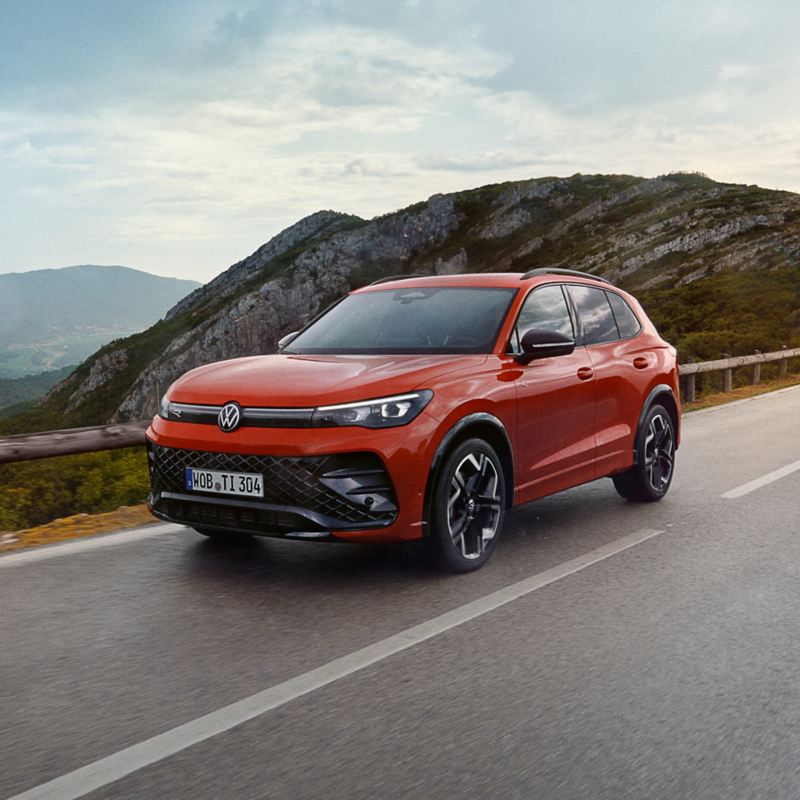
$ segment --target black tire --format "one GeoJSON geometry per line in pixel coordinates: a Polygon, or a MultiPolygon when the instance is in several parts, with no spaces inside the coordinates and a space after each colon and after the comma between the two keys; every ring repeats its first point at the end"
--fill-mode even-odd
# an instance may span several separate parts
{"type": "Polygon", "coordinates": [[[252,540],[251,534],[230,531],[222,529],[199,527],[194,527],[195,531],[217,542],[229,544],[239,544],[252,540]]]}
{"type": "Polygon", "coordinates": [[[612,477],[617,492],[625,499],[636,502],[653,502],[661,500],[667,493],[674,474],[675,454],[675,428],[671,415],[662,405],[655,404],[648,410],[637,434],[636,451],[638,455],[637,463],[627,471],[612,477]]]}
{"type": "Polygon", "coordinates": [[[489,558],[497,545],[502,530],[507,490],[501,463],[494,449],[482,439],[472,438],[461,443],[447,455],[437,473],[432,491],[429,518],[429,538],[427,543],[432,561],[437,567],[453,572],[468,572],[480,568],[489,558]]]}

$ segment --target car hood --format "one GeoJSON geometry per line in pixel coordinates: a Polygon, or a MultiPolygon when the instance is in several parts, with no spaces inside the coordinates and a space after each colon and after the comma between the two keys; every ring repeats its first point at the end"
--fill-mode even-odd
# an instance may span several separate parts
{"type": "Polygon", "coordinates": [[[461,369],[466,374],[486,361],[487,355],[377,355],[373,356],[277,354],[235,359],[211,364],[191,370],[174,383],[169,392],[169,400],[181,403],[219,405],[235,400],[243,406],[282,407],[309,407],[370,399],[406,392],[419,388],[435,388],[434,383],[439,376],[461,369]]]}

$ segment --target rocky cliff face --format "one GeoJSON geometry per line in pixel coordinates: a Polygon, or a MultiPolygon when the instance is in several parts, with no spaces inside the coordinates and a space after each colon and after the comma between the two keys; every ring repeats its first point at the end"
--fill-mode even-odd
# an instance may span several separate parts
{"type": "Polygon", "coordinates": [[[177,303],[166,315],[166,319],[172,319],[194,309],[200,308],[210,301],[217,302],[237,295],[248,282],[255,277],[273,261],[294,249],[309,243],[321,236],[364,223],[361,219],[331,211],[320,211],[301,220],[283,231],[263,245],[250,256],[230,267],[207,284],[200,287],[177,303]]]}
{"type": "Polygon", "coordinates": [[[214,360],[273,351],[281,335],[298,328],[343,293],[385,275],[415,272],[446,274],[470,271],[525,270],[540,266],[564,266],[596,273],[635,290],[691,284],[719,272],[780,269],[800,265],[800,196],[748,186],[720,184],[698,175],[672,175],[650,180],[628,176],[580,176],[538,179],[431,197],[428,201],[368,222],[330,211],[318,212],[279,234],[251,255],[178,303],[163,321],[145,333],[108,346],[50,393],[44,405],[65,415],[66,422],[86,424],[146,417],[155,411],[157,395],[186,370],[214,360]]]}
{"type": "MultiPolygon", "coordinates": [[[[591,272],[639,290],[669,283],[685,283],[722,270],[757,269],[774,265],[796,263],[800,252],[800,196],[785,192],[771,192],[757,187],[719,184],[699,176],[678,175],[639,181],[583,205],[575,178],[550,181],[534,181],[518,184],[503,192],[492,204],[488,223],[481,229],[480,236],[498,242],[498,269],[524,269],[542,265],[565,266],[591,272]]],[[[587,183],[596,176],[584,176],[587,183]]]]}
{"type": "MultiPolygon", "coordinates": [[[[278,340],[288,331],[298,329],[333,301],[351,289],[351,277],[366,266],[403,264],[416,253],[442,241],[459,225],[453,197],[435,196],[418,212],[389,217],[346,232],[337,232],[301,253],[291,264],[288,273],[264,282],[245,292],[178,338],[144,370],[120,404],[114,420],[139,419],[152,412],[157,387],[165,388],[177,377],[196,366],[225,358],[271,352],[275,350],[278,340]]],[[[247,285],[241,278],[245,261],[231,268],[239,287],[247,285]]],[[[214,279],[227,294],[232,294],[222,279],[224,275],[214,279]]],[[[248,264],[246,274],[251,275],[259,271],[248,264]]],[[[184,311],[192,308],[190,296],[184,311]]]]}

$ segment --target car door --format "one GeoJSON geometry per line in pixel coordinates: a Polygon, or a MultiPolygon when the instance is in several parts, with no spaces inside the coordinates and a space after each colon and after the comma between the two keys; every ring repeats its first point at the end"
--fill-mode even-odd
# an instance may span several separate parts
{"type": "Polygon", "coordinates": [[[595,431],[596,441],[596,477],[602,477],[614,471],[628,467],[632,463],[633,441],[640,412],[655,361],[652,353],[648,354],[639,337],[643,328],[623,297],[615,292],[585,285],[570,284],[567,290],[579,317],[582,333],[582,339],[594,370],[596,387],[595,431]]]}
{"type": "MultiPolygon", "coordinates": [[[[577,346],[572,354],[538,359],[520,367],[521,373],[517,382],[517,426],[515,446],[519,502],[525,502],[592,479],[594,475],[594,417],[595,389],[592,365],[585,347],[577,346]]],[[[524,302],[516,323],[512,343],[518,353],[520,339],[530,329],[550,330],[575,338],[575,326],[562,285],[548,284],[533,289],[524,302]]]]}

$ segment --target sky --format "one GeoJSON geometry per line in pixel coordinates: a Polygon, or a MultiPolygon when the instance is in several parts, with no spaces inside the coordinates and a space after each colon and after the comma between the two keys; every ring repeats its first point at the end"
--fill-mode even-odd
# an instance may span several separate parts
{"type": "Polygon", "coordinates": [[[352,0],[0,0],[0,273],[73,264],[122,264],[158,274],[207,281],[298,219],[324,208],[371,218],[433,195],[501,181],[577,173],[623,173],[652,176],[679,170],[699,170],[718,180],[800,192],[800,5],[774,0],[560,0],[352,0]]]}

